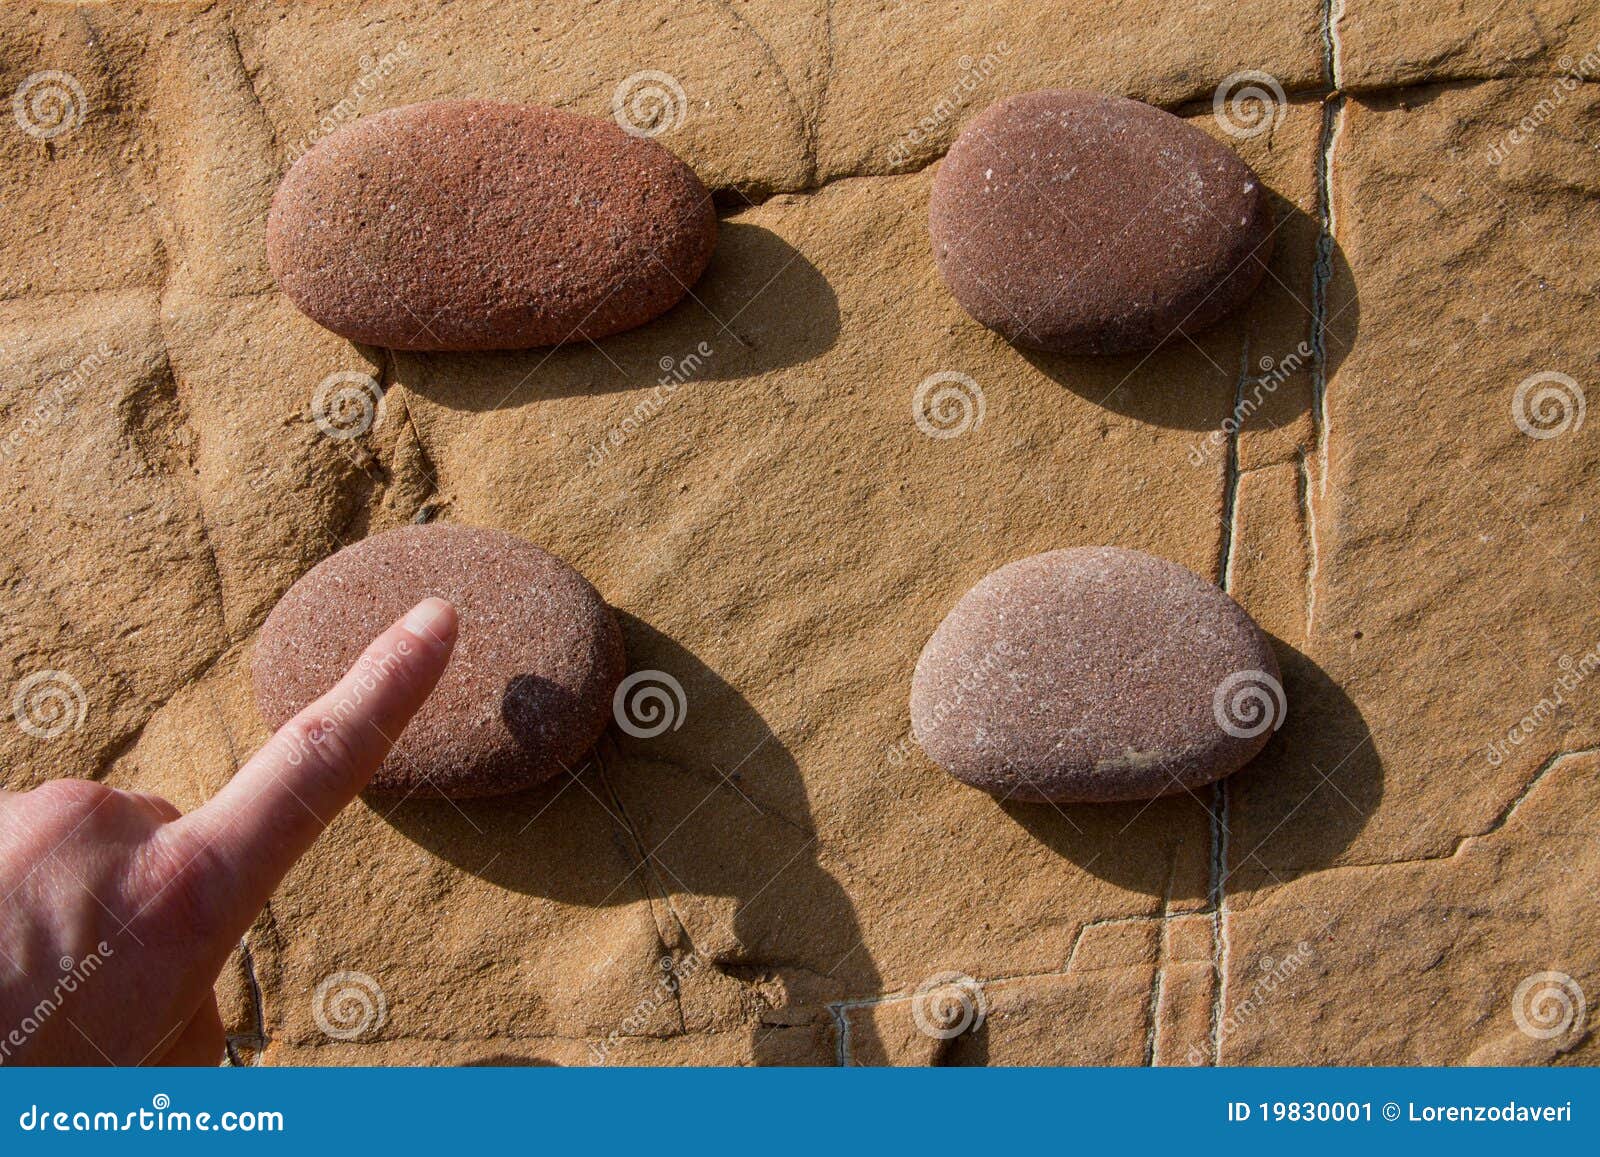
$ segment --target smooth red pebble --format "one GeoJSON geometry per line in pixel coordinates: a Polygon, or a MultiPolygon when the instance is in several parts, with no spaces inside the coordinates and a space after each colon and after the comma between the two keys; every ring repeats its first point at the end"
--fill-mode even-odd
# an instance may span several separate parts
{"type": "Polygon", "coordinates": [[[959,779],[1003,799],[1037,802],[1092,802],[1146,799],[1195,789],[1236,771],[1257,754],[1282,722],[1287,705],[1271,643],[1246,612],[1222,590],[1183,567],[1143,552],[1111,547],[1061,549],[1021,559],[990,573],[962,597],[929,639],[916,664],[909,703],[913,732],[929,758],[959,779]]]}
{"type": "Polygon", "coordinates": [[[1015,96],[990,106],[960,133],[937,172],[930,202],[930,231],[937,268],[956,299],[971,316],[1020,345],[1061,353],[1100,354],[1150,349],[1177,335],[1198,333],[1241,306],[1262,279],[1272,250],[1272,216],[1266,191],[1253,171],[1229,149],[1183,120],[1140,102],[1087,91],[1054,88],[1015,96]]]}
{"type": "Polygon", "coordinates": [[[393,529],[348,546],[317,565],[291,587],[263,624],[255,650],[253,672],[257,705],[270,727],[277,728],[335,684],[373,638],[426,596],[441,596],[455,604],[459,614],[459,635],[452,659],[431,697],[405,730],[371,783],[372,791],[423,796],[471,797],[513,793],[580,766],[611,718],[612,696],[625,670],[623,642],[614,614],[592,585],[566,562],[516,536],[492,530],[433,524],[393,529]]]}
{"type": "Polygon", "coordinates": [[[710,194],[692,170],[658,142],[629,135],[613,123],[541,106],[462,100],[408,105],[363,118],[322,140],[295,162],[275,193],[267,224],[267,257],[281,290],[314,321],[352,341],[396,349],[424,351],[518,349],[603,337],[641,325],[675,305],[704,271],[715,245],[717,222],[710,194]]]}

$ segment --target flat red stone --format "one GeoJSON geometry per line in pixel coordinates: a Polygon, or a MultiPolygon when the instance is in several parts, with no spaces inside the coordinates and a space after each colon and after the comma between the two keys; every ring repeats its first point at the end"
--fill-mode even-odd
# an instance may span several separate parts
{"type": "Polygon", "coordinates": [[[1086,802],[1144,799],[1191,790],[1233,773],[1256,755],[1283,721],[1286,703],[1271,643],[1243,609],[1222,590],[1177,564],[1134,550],[1096,546],[1052,551],[1010,563],[985,577],[957,603],[926,644],[914,672],[910,704],[913,732],[930,759],[958,778],[1006,800],[1086,802]]]}
{"type": "Polygon", "coordinates": [[[267,256],[280,287],[310,318],[352,341],[403,350],[475,350],[525,348],[607,336],[643,324],[675,305],[704,270],[715,246],[717,223],[709,192],[690,168],[657,142],[628,135],[613,123],[540,106],[474,101],[441,101],[405,106],[364,118],[322,140],[294,164],[276,192],[267,225],[267,256]]]}
{"type": "Polygon", "coordinates": [[[611,698],[625,667],[621,633],[612,611],[589,583],[567,563],[518,537],[498,531],[434,524],[391,530],[346,547],[317,565],[290,588],[267,618],[256,645],[253,667],[256,701],[269,726],[278,727],[336,683],[375,636],[424,598],[434,594],[452,601],[459,611],[460,632],[451,662],[431,697],[406,729],[371,783],[373,791],[449,797],[486,796],[518,791],[580,765],[611,717],[611,698]]]}
{"type": "Polygon", "coordinates": [[[1020,345],[1067,353],[1113,353],[1151,348],[1181,333],[1197,333],[1239,307],[1263,277],[1271,253],[1272,219],[1266,192],[1253,171],[1230,150],[1179,118],[1139,102],[1092,92],[1058,89],[1021,94],[989,107],[961,132],[938,170],[930,203],[930,230],[937,267],[954,296],[975,319],[1020,345]]]}

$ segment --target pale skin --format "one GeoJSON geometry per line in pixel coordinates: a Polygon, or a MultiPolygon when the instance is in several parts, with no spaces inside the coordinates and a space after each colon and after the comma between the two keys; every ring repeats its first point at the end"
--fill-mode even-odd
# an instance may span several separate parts
{"type": "Polygon", "coordinates": [[[377,638],[339,683],[279,730],[210,801],[184,816],[166,799],[77,779],[54,780],[26,792],[0,792],[0,1064],[139,1064],[216,1065],[224,1055],[226,1037],[213,990],[221,969],[284,876],[330,822],[367,784],[410,719],[430,694],[448,663],[457,635],[457,612],[443,599],[426,599],[377,638]]]}

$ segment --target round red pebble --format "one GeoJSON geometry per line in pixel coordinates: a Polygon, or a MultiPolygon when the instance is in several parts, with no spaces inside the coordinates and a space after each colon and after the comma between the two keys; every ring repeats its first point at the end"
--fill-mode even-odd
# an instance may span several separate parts
{"type": "Polygon", "coordinates": [[[459,798],[512,793],[579,766],[611,718],[611,698],[625,668],[622,636],[613,612],[587,580],[561,559],[511,534],[435,523],[390,530],[346,547],[317,565],[290,588],[264,622],[255,649],[253,672],[257,704],[270,727],[277,728],[335,684],[373,638],[426,596],[441,596],[459,610],[459,635],[452,659],[432,696],[402,734],[370,785],[373,791],[459,798]]]}
{"type": "Polygon", "coordinates": [[[955,777],[1002,798],[1026,801],[1087,802],[1145,799],[1191,790],[1229,775],[1255,756],[1282,722],[1287,705],[1270,640],[1224,591],[1177,564],[1131,549],[1095,547],[1051,551],[1008,564],[985,577],[956,604],[926,644],[915,668],[910,704],[913,733],[929,757],[955,777]]]}
{"type": "Polygon", "coordinates": [[[1272,217],[1265,189],[1250,167],[1224,146],[1183,120],[1140,102],[1087,91],[1052,89],[1015,96],[992,105],[962,131],[939,168],[930,200],[930,230],[936,264],[951,293],[972,317],[1021,345],[1060,353],[1105,354],[1152,348],[1169,338],[1205,329],[1241,305],[1263,277],[1271,253],[1272,217]]]}

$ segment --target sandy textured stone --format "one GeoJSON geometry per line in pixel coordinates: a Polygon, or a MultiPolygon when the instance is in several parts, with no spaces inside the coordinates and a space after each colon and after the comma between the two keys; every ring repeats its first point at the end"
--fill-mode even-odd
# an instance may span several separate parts
{"type": "MultiPolygon", "coordinates": [[[[1506,736],[1600,640],[1595,624],[1571,605],[1595,543],[1584,516],[1563,499],[1592,479],[1600,458],[1584,431],[1541,440],[1521,433],[1513,409],[1519,383],[1544,369],[1568,373],[1581,383],[1597,362],[1592,347],[1551,337],[1575,329],[1592,306],[1593,281],[1582,272],[1593,246],[1573,224],[1593,212],[1594,179],[1580,177],[1585,148],[1573,134],[1593,118],[1598,94],[1578,94],[1549,126],[1496,166],[1487,157],[1539,90],[1537,84],[1490,84],[1350,102],[1340,115],[1332,159],[1340,191],[1335,203],[1338,241],[1354,275],[1329,283],[1329,309],[1336,312],[1358,293],[1362,323],[1348,355],[1326,387],[1325,449],[1305,466],[1308,587],[1302,625],[1268,628],[1303,632],[1304,673],[1324,738],[1285,731],[1304,754],[1293,761],[1304,789],[1281,794],[1241,778],[1231,818],[1242,872],[1264,882],[1326,862],[1325,832],[1349,847],[1340,858],[1363,862],[1437,854],[1490,822],[1551,754],[1596,742],[1584,705],[1594,689],[1581,679],[1529,742],[1506,743],[1506,736]],[[1424,412],[1461,417],[1447,439],[1426,444],[1396,421],[1391,390],[1412,382],[1424,412]],[[1435,240],[1427,255],[1402,241],[1424,224],[1435,240]],[[1403,664],[1382,658],[1406,645],[1424,649],[1403,664]],[[1453,181],[1448,196],[1437,187],[1441,169],[1453,181]]],[[[1294,661],[1285,663],[1293,695],[1294,661]]]]}
{"type": "Polygon", "coordinates": [[[459,798],[505,794],[536,785],[581,763],[612,716],[612,696],[625,670],[621,638],[613,613],[592,585],[562,560],[514,535],[468,527],[438,524],[397,528],[353,544],[320,563],[285,593],[262,627],[252,660],[257,701],[269,728],[280,727],[334,685],[374,638],[423,599],[436,596],[450,600],[460,616],[459,636],[448,667],[425,705],[379,767],[369,787],[378,792],[459,798]]]}
{"type": "Polygon", "coordinates": [[[151,41],[146,58],[153,73],[146,116],[157,160],[152,175],[158,209],[155,215],[167,253],[179,264],[168,275],[192,292],[210,295],[235,295],[270,291],[273,283],[264,242],[267,213],[279,176],[273,153],[274,133],[263,115],[228,17],[215,9],[189,13],[178,8],[151,41]]]}
{"type": "Polygon", "coordinates": [[[633,1037],[608,1048],[605,1038],[518,1036],[467,1042],[416,1040],[373,1042],[327,1040],[312,1046],[274,1045],[261,1062],[274,1065],[417,1065],[523,1067],[677,1066],[828,1065],[834,1060],[834,1044],[821,1033],[808,1029],[779,1029],[765,1035],[761,1052],[752,1051],[749,1040],[740,1034],[694,1034],[663,1038],[633,1037]]]}
{"type": "Polygon", "coordinates": [[[1591,716],[1594,625],[1577,592],[1596,550],[1585,516],[1566,499],[1596,471],[1594,445],[1582,431],[1532,438],[1517,425],[1518,384],[1544,369],[1572,373],[1582,389],[1597,359],[1579,333],[1593,300],[1591,238],[1574,223],[1593,215],[1594,180],[1583,175],[1582,127],[1594,121],[1595,94],[1576,93],[1541,130],[1494,164],[1489,157],[1541,92],[1540,83],[1497,83],[1352,100],[1341,112],[1333,158],[1337,236],[1353,275],[1330,283],[1330,309],[1360,293],[1361,332],[1327,389],[1326,459],[1307,462],[1308,601],[1274,629],[1303,632],[1305,658],[1285,667],[1290,692],[1327,723],[1317,736],[1288,727],[1258,763],[1300,781],[1284,796],[1243,775],[1229,783],[1227,1061],[1475,1059],[1478,1063],[1547,1063],[1569,1057],[1590,1038],[1569,1032],[1545,1040],[1519,1030],[1510,1010],[1518,983],[1536,972],[1561,971],[1592,992],[1593,963],[1576,944],[1588,899],[1571,891],[1588,853],[1569,840],[1592,827],[1592,756],[1591,716]],[[1427,413],[1459,415],[1446,445],[1395,422],[1392,388],[1414,382],[1427,413]],[[1307,966],[1269,997],[1255,990],[1303,941],[1310,947],[1307,966]],[[1426,255],[1401,241],[1425,227],[1435,241],[1426,255]],[[1396,957],[1377,951],[1377,944],[1406,945],[1396,957]]]}
{"type": "Polygon", "coordinates": [[[162,324],[175,391],[189,419],[187,431],[198,498],[204,508],[229,636],[242,637],[256,628],[290,584],[324,556],[362,535],[372,520],[370,496],[406,491],[406,411],[387,404],[380,410],[382,363],[376,352],[364,353],[316,326],[276,292],[240,297],[216,297],[190,291],[187,279],[177,279],[162,300],[162,324]],[[362,401],[370,422],[351,409],[349,425],[338,425],[339,397],[362,401]],[[379,466],[370,447],[382,448],[392,459],[388,469],[379,466]],[[323,425],[317,424],[318,398],[325,399],[323,425]]]}
{"type": "Polygon", "coordinates": [[[164,256],[149,189],[148,144],[140,139],[138,112],[119,96],[120,78],[141,67],[140,48],[126,42],[107,42],[73,5],[46,5],[10,11],[0,23],[0,88],[6,96],[6,119],[0,126],[0,218],[8,241],[5,261],[0,264],[0,298],[156,286],[160,280],[164,256]],[[16,103],[20,95],[23,113],[18,119],[16,103]]]}
{"type": "Polygon", "coordinates": [[[609,0],[597,8],[557,7],[509,12],[493,0],[426,8],[401,0],[380,0],[355,11],[302,6],[273,10],[237,4],[229,12],[245,66],[253,79],[285,164],[343,124],[380,110],[424,100],[484,98],[553,106],[588,116],[611,119],[620,89],[624,108],[638,100],[640,127],[687,162],[711,188],[762,191],[805,184],[811,167],[803,108],[791,95],[789,75],[762,37],[783,35],[788,60],[803,58],[814,71],[813,92],[821,88],[826,27],[820,12],[752,4],[734,12],[713,0],[649,5],[609,0]],[[752,122],[765,128],[756,138],[747,129],[752,122]],[[671,76],[674,88],[649,73],[671,76]]]}
{"type": "Polygon", "coordinates": [[[1035,555],[997,569],[960,598],[923,648],[910,687],[912,731],[928,757],[959,779],[1005,800],[1085,803],[1149,798],[1191,791],[1239,770],[1267,742],[1287,712],[1275,659],[1266,638],[1243,609],[1218,588],[1185,568],[1140,551],[1085,546],[1035,555]]]}
{"type": "Polygon", "coordinates": [[[1265,274],[1274,234],[1264,186],[1244,162],[1191,125],[1140,102],[1077,89],[1046,89],[996,102],[965,127],[939,168],[930,203],[930,238],[940,274],[959,302],[980,322],[1027,347],[1079,355],[1147,350],[1177,336],[1201,332],[1242,306],[1265,274]]]}
{"type": "Polygon", "coordinates": [[[1149,993],[1154,971],[1147,964],[1129,969],[1012,979],[974,985],[964,1004],[955,1007],[953,1025],[944,1028],[924,998],[913,995],[845,1011],[850,1024],[846,1063],[960,1066],[1009,1065],[1122,1065],[1146,1063],[1150,1036],[1148,1009],[1140,1010],[1136,996],[1149,993]],[[957,1035],[944,1036],[958,1026],[969,1026],[957,1035]]]}
{"type": "Polygon", "coordinates": [[[855,1061],[1149,1060],[1297,1064],[1309,1060],[1576,1063],[1592,1060],[1593,1034],[1529,1038],[1510,1015],[1516,987],[1534,972],[1563,971],[1595,998],[1592,759],[1558,754],[1595,746],[1593,677],[1550,697],[1595,645],[1592,423],[1542,441],[1517,430],[1511,400],[1529,374],[1559,370],[1593,394],[1594,84],[1566,94],[1494,164],[1490,155],[1550,93],[1560,56],[1590,37],[1571,4],[1407,14],[1346,2],[1328,58],[1320,4],[1208,7],[814,4],[414,5],[13,6],[0,13],[0,96],[42,69],[71,71],[91,103],[78,131],[45,143],[1,123],[0,217],[7,222],[0,437],[108,330],[129,350],[49,440],[0,465],[13,518],[0,580],[5,663],[0,738],[10,787],[69,771],[199,804],[267,737],[253,706],[247,660],[260,622],[291,583],[346,542],[434,516],[509,531],[569,559],[618,606],[633,665],[674,674],[686,692],[682,726],[647,740],[611,733],[580,773],[498,801],[352,807],[290,875],[247,938],[267,1042],[257,1051],[242,977],[225,990],[237,1051],[266,1063],[591,1063],[589,1045],[620,1033],[613,1055],[677,1063],[837,1063],[841,1015],[855,1061]],[[263,248],[267,197],[293,158],[337,125],[416,100],[489,97],[607,117],[619,82],[652,67],[678,78],[685,115],[656,138],[701,173],[722,211],[718,250],[691,298],[642,329],[554,353],[385,357],[321,331],[270,287],[263,248]],[[963,591],[1010,559],[1092,542],[1149,550],[1227,586],[1274,638],[1293,712],[1256,761],[1202,798],[1078,807],[998,804],[933,767],[911,739],[905,698],[919,648],[963,591]],[[1146,359],[1027,354],[971,322],[938,280],[925,235],[932,165],[981,106],[1016,91],[1090,87],[1157,103],[1238,152],[1273,194],[1275,256],[1246,313],[1146,359]],[[909,1012],[919,983],[953,968],[992,988],[987,1037],[934,1049],[909,1012]],[[90,697],[82,728],[42,741],[14,727],[8,706],[22,674],[42,667],[73,672],[90,697]],[[365,972],[386,992],[388,1019],[350,1042],[330,1040],[313,1016],[316,987],[338,971],[365,972]],[[1251,67],[1276,76],[1290,100],[1268,131],[1239,140],[1212,115],[1217,84],[1251,67]],[[969,375],[984,401],[959,437],[928,437],[912,415],[918,385],[941,370],[969,375]],[[316,424],[313,399],[332,373],[370,375],[383,409],[365,433],[332,438],[316,424]],[[1315,345],[1228,437],[1222,426],[1302,341],[1315,345]],[[955,87],[1002,40],[1011,48],[970,94],[955,87]],[[666,997],[660,959],[706,961],[666,997]],[[1504,61],[1508,33],[1538,24],[1535,54],[1504,61]],[[1361,90],[1322,105],[1335,72],[1361,90]],[[1246,1005],[1275,969],[1275,994],[1246,1005]]]}
{"type": "Polygon", "coordinates": [[[694,173],[665,148],[614,123],[541,106],[487,101],[433,101],[387,110],[328,135],[297,160],[276,190],[268,217],[266,251],[279,287],[299,308],[325,327],[353,341],[402,350],[518,349],[601,338],[644,324],[676,303],[701,275],[715,245],[716,219],[709,194],[694,173]]]}
{"type": "Polygon", "coordinates": [[[6,786],[21,787],[65,769],[90,774],[163,701],[219,654],[224,644],[219,582],[199,498],[193,485],[183,407],[164,353],[154,297],[108,293],[73,302],[13,301],[0,306],[0,346],[7,354],[9,378],[0,400],[0,488],[9,514],[0,533],[0,585],[5,591],[0,643],[6,711],[0,742],[6,786]]]}
{"type": "Polygon", "coordinates": [[[819,136],[821,175],[828,177],[867,172],[903,172],[936,161],[968,120],[985,106],[1010,95],[1048,87],[1077,87],[1117,94],[1165,107],[1210,100],[1217,85],[1241,71],[1256,69],[1273,74],[1288,91],[1319,85],[1325,71],[1320,40],[1320,9],[1314,4],[1289,10],[1258,0],[1222,8],[1198,6],[1163,10],[1158,21],[1134,0],[1098,5],[1074,5],[1069,13],[1019,3],[948,8],[897,3],[889,12],[873,0],[847,0],[831,5],[829,53],[833,68],[819,136]]]}
{"type": "Polygon", "coordinates": [[[1592,996],[1582,1022],[1577,1017],[1577,993],[1592,994],[1597,980],[1590,931],[1600,913],[1584,862],[1591,853],[1593,816],[1600,801],[1600,760],[1591,752],[1556,759],[1521,800],[1510,806],[1485,835],[1461,839],[1448,854],[1420,861],[1334,869],[1268,895],[1227,916],[1231,961],[1224,1007],[1223,1061],[1234,1065],[1281,1057],[1288,1063],[1485,1064],[1594,1063],[1600,1050],[1593,1029],[1592,996]],[[1543,972],[1567,978],[1536,979],[1517,1004],[1522,982],[1543,972]],[[1541,993],[1552,1002],[1541,1011],[1541,993]]]}
{"type": "Polygon", "coordinates": [[[1592,80],[1600,75],[1600,56],[1584,59],[1600,49],[1600,13],[1582,0],[1544,0],[1524,6],[1499,5],[1492,0],[1468,0],[1450,5],[1412,8],[1353,0],[1334,5],[1333,39],[1337,46],[1340,81],[1352,89],[1375,88],[1446,79],[1514,78],[1553,80],[1564,73],[1592,80]]]}

